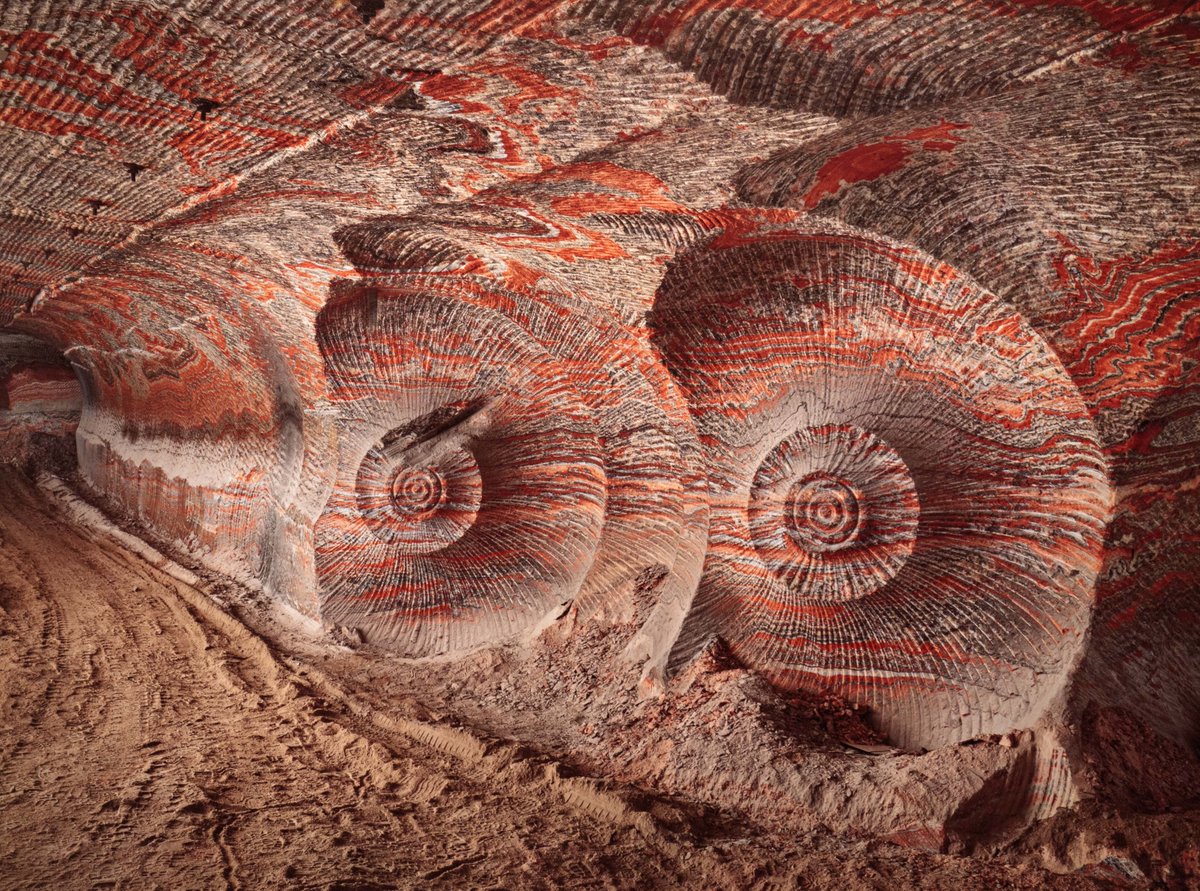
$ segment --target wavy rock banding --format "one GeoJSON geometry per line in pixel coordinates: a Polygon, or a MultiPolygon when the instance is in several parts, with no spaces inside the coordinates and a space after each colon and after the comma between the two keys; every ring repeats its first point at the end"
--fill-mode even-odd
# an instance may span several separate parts
{"type": "Polygon", "coordinates": [[[182,4],[13,0],[0,13],[0,457],[26,466],[73,455],[79,485],[163,543],[211,570],[258,586],[338,636],[421,658],[605,637],[626,657],[618,687],[669,695],[727,657],[764,676],[760,693],[791,705],[810,694],[858,700],[890,742],[921,748],[1028,730],[995,807],[988,779],[956,819],[1049,812],[1097,782],[1128,797],[1190,756],[1200,729],[1200,187],[1200,17],[1186,0],[889,0],[882,2],[727,0],[511,0],[182,4]],[[1104,728],[1125,728],[1159,759],[1105,739],[1104,728]]]}
{"type": "Polygon", "coordinates": [[[736,655],[787,688],[829,690],[872,705],[888,735],[904,744],[931,746],[1030,722],[1065,681],[1084,640],[1110,500],[1107,477],[1088,412],[1058,359],[1012,308],[929,256],[870,236],[835,229],[726,236],[676,259],[661,287],[651,323],[666,362],[689,396],[707,460],[712,511],[707,562],[692,616],[679,645],[683,653],[713,632],[727,639],[736,655]]]}

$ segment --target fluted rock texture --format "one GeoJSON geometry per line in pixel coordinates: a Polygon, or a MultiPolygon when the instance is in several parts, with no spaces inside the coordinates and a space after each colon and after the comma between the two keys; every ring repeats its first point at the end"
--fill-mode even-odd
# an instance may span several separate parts
{"type": "Polygon", "coordinates": [[[1083,639],[1111,496],[1094,429],[1078,391],[1053,353],[1015,310],[919,251],[835,228],[742,234],[679,257],[660,288],[651,324],[665,360],[687,392],[706,451],[711,509],[708,556],[692,619],[695,633],[721,634],[739,657],[788,687],[830,686],[877,709],[890,736],[906,743],[929,744],[1007,730],[1014,701],[1034,710],[1061,683],[1083,639]]]}
{"type": "Polygon", "coordinates": [[[1082,730],[1119,713],[1183,752],[1200,731],[1200,212],[1200,15],[1187,3],[1021,0],[782,3],[763,0],[474,0],[470,2],[108,3],[13,0],[0,15],[0,443],[24,461],[34,436],[73,437],[81,477],[113,506],[216,570],[259,585],[297,610],[411,658],[521,642],[573,603],[584,622],[636,627],[625,654],[650,694],[716,639],[782,691],[838,695],[868,706],[873,724],[897,745],[928,748],[1036,726],[1045,742],[1025,786],[1059,790],[1097,765],[1136,786],[1137,766],[1110,764],[1082,730]]]}

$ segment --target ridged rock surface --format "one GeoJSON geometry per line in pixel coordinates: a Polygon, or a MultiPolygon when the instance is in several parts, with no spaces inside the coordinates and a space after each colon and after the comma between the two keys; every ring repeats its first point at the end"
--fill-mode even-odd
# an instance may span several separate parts
{"type": "MultiPolygon", "coordinates": [[[[1192,739],[1200,712],[1200,679],[1193,656],[1200,644],[1194,612],[1200,575],[1200,376],[1200,178],[1200,117],[1194,97],[1195,79],[1163,45],[1128,63],[1133,72],[1081,71],[983,102],[961,102],[930,113],[910,112],[856,123],[830,142],[787,150],[739,174],[740,195],[752,203],[783,204],[854,223],[935,252],[1008,299],[1054,347],[1094,418],[1116,497],[1099,578],[1089,652],[1076,680],[1075,704],[1084,713],[1095,703],[1116,702],[1180,743],[1192,739]]],[[[1175,40],[1189,32],[1176,25],[1175,40]]]]}
{"type": "Polygon", "coordinates": [[[1200,733],[1200,196],[1200,18],[1193,4],[1085,0],[781,3],[764,0],[475,0],[471,2],[109,3],[16,0],[0,17],[0,440],[6,457],[26,463],[54,440],[72,447],[83,484],[154,537],[350,636],[410,657],[452,657],[493,645],[519,646],[570,610],[590,628],[633,628],[624,658],[648,696],[701,654],[723,647],[785,695],[837,696],[864,705],[876,730],[901,747],[930,748],[1033,728],[1037,740],[1005,795],[1042,815],[1097,782],[1136,788],[1148,766],[1098,745],[1088,729],[1130,720],[1149,738],[1186,752],[1200,733]]]}
{"type": "Polygon", "coordinates": [[[828,688],[878,709],[887,734],[903,744],[928,745],[1007,730],[1017,711],[1032,720],[1064,679],[1084,638],[1111,497],[1093,425],[1078,391],[1053,353],[1014,309],[920,252],[852,232],[818,229],[730,233],[677,259],[660,288],[651,323],[665,362],[687,391],[706,454],[712,515],[706,565],[684,649],[692,636],[721,635],[740,658],[786,687],[828,688]]]}

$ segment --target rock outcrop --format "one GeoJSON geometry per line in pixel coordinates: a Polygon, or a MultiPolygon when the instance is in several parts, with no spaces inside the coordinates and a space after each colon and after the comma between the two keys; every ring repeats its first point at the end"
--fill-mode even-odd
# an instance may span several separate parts
{"type": "Polygon", "coordinates": [[[80,480],[117,511],[212,569],[255,585],[308,616],[407,657],[455,656],[489,645],[522,645],[571,606],[582,623],[637,625],[624,657],[649,696],[717,640],[782,694],[831,695],[865,707],[876,732],[912,751],[1033,730],[1004,789],[1025,817],[1104,789],[1127,796],[1163,763],[1132,758],[1096,727],[1134,726],[1164,758],[1192,757],[1200,732],[1200,179],[1200,18],[1187,3],[1019,2],[770,3],[753,0],[413,3],[81,3],[22,1],[0,14],[0,155],[0,444],[22,463],[73,437],[80,480]]]}

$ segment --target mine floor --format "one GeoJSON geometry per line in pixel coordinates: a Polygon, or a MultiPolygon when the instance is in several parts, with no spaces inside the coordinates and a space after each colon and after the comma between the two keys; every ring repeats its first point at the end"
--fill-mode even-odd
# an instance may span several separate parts
{"type": "Polygon", "coordinates": [[[411,697],[399,700],[393,713],[355,690],[355,677],[321,664],[320,647],[247,605],[235,608],[153,566],[97,531],[79,526],[30,481],[5,474],[0,488],[0,888],[229,888],[673,888],[1086,888],[1111,886],[1082,874],[1058,875],[1032,865],[942,855],[830,834],[776,836],[677,801],[669,803],[615,783],[574,776],[534,739],[506,741],[432,717],[411,697]]]}

